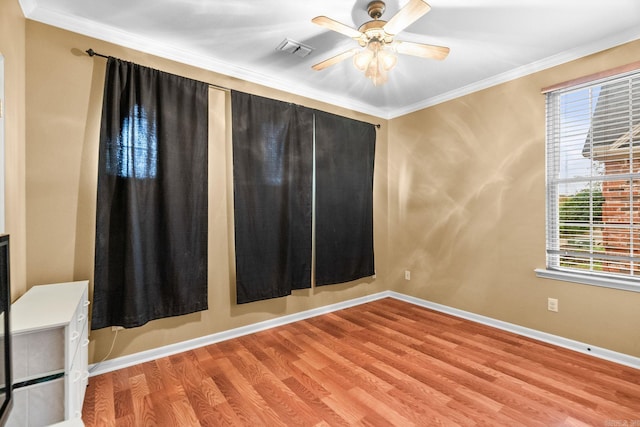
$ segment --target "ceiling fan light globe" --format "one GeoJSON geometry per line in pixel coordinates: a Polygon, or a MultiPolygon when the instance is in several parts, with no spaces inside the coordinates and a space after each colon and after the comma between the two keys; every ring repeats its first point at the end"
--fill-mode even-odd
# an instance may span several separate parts
{"type": "Polygon", "coordinates": [[[366,49],[357,53],[354,57],[353,62],[355,67],[360,71],[365,71],[370,63],[374,56],[373,52],[367,49],[366,49]]]}
{"type": "Polygon", "coordinates": [[[393,53],[386,50],[383,50],[378,53],[378,61],[383,69],[386,71],[389,71],[395,67],[397,63],[397,56],[393,53]]]}

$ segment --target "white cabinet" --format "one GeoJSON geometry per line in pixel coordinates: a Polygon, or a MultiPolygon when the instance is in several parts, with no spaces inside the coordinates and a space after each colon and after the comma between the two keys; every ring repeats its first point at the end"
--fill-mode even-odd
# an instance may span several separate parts
{"type": "Polygon", "coordinates": [[[11,323],[13,351],[14,406],[8,421],[8,426],[30,427],[50,425],[61,421],[80,417],[88,378],[88,281],[74,282],[35,286],[30,289],[11,306],[11,323]]]}

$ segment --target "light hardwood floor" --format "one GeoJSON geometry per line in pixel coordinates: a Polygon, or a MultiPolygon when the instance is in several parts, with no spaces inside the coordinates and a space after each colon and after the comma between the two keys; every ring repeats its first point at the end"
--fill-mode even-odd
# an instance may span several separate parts
{"type": "Polygon", "coordinates": [[[383,299],[369,303],[90,378],[83,409],[83,420],[87,426],[335,426],[358,425],[381,426],[485,425],[496,426],[640,426],[640,371],[392,299],[383,299]]]}

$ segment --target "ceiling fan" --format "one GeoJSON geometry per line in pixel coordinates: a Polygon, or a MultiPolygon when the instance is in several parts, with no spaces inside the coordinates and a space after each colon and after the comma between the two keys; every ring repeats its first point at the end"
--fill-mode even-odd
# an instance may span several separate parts
{"type": "Polygon", "coordinates": [[[388,21],[380,19],[386,8],[384,1],[371,1],[367,7],[367,11],[372,20],[361,25],[357,30],[325,16],[319,16],[312,19],[313,23],[355,39],[363,49],[353,48],[312,66],[316,70],[322,70],[337,63],[353,56],[355,67],[361,71],[377,85],[387,82],[387,72],[393,68],[397,62],[396,53],[411,55],[419,57],[441,60],[446,59],[450,49],[445,47],[395,40],[396,35],[425,14],[432,8],[423,0],[411,0],[388,21]]]}

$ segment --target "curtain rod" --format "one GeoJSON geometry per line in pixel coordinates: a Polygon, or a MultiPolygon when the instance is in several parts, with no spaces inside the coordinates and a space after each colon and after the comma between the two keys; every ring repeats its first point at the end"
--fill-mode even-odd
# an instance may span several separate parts
{"type": "MultiPolygon", "coordinates": [[[[111,56],[109,56],[96,52],[91,48],[89,48],[89,49],[85,51],[90,57],[96,56],[108,59],[111,56]]],[[[206,82],[203,82],[209,85],[210,87],[221,90],[229,92],[231,91],[231,89],[206,82]]]]}
{"type": "MultiPolygon", "coordinates": [[[[110,57],[109,56],[96,52],[91,48],[89,48],[89,49],[85,51],[90,57],[96,56],[108,59],[110,57]]],[[[229,88],[224,87],[205,82],[206,83],[210,86],[210,87],[229,92],[232,90],[229,88]]],[[[374,126],[378,129],[382,128],[381,127],[381,124],[377,123],[379,124],[371,124],[374,126]]]]}

